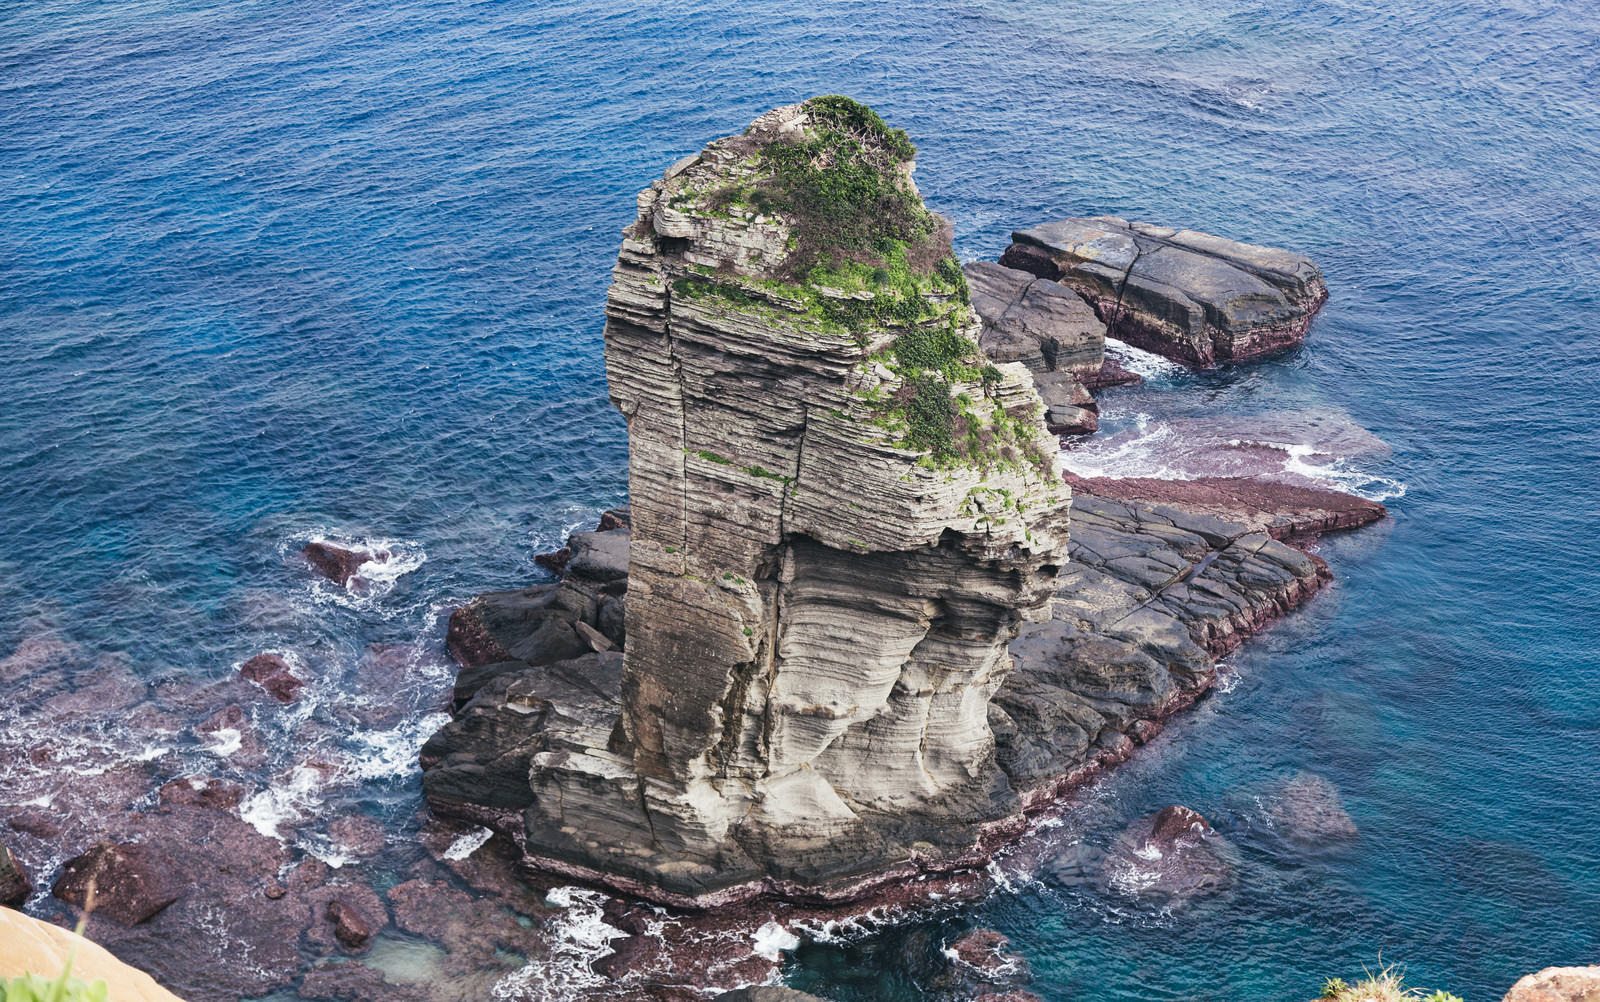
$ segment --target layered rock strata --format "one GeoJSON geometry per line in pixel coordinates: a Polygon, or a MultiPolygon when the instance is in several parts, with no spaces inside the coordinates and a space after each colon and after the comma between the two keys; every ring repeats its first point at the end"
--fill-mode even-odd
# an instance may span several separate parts
{"type": "Polygon", "coordinates": [[[988,262],[974,262],[964,266],[973,306],[983,323],[980,345],[991,360],[1020,362],[1028,367],[1046,410],[1045,421],[1055,434],[1088,434],[1098,429],[1098,407],[1084,381],[1099,378],[1105,367],[1105,325],[1081,297],[1059,284],[1027,272],[988,262]]]}
{"type": "Polygon", "coordinates": [[[763,115],[743,134],[710,144],[639,195],[639,219],[626,230],[607,305],[606,362],[612,400],[628,420],[632,506],[623,658],[551,658],[541,670],[491,672],[448,733],[425,748],[426,790],[436,811],[479,816],[515,833],[532,864],[668,902],[702,905],[763,889],[829,897],[917,869],[971,862],[987,832],[1019,824],[1021,800],[996,767],[987,703],[1012,668],[1006,642],[1048,603],[1065,553],[1069,496],[1027,367],[987,360],[975,346],[980,332],[943,222],[925,211],[910,180],[910,142],[852,101],[823,98],[763,115]],[[473,785],[486,749],[507,750],[481,775],[497,777],[473,785]]]}
{"type": "Polygon", "coordinates": [[[1320,271],[1307,257],[1284,250],[1247,244],[1191,230],[1179,230],[1106,216],[1062,220],[1015,232],[999,263],[1063,284],[1082,296],[1106,325],[1109,336],[1196,368],[1248,361],[1301,344],[1328,292],[1320,271]]]}
{"type": "Polygon", "coordinates": [[[1303,603],[1329,578],[1322,560],[1241,524],[1171,505],[1146,505],[1080,495],[1074,498],[1072,556],[1062,573],[1049,620],[1027,624],[1010,646],[1018,667],[997,693],[989,711],[1000,767],[1031,805],[1044,805],[1106,766],[1125,759],[1135,745],[1151,738],[1167,718],[1202,695],[1216,680],[1216,660],[1267,624],[1303,603]]]}
{"type": "MultiPolygon", "coordinates": [[[[1201,696],[1216,680],[1216,660],[1251,634],[1307,600],[1328,578],[1321,560],[1250,526],[1180,504],[1122,502],[1080,493],[1074,499],[1075,536],[1045,621],[1025,624],[1008,648],[1016,666],[986,708],[1003,788],[1020,798],[1023,811],[1042,810],[1158,733],[1166,719],[1201,696]]],[[[618,654],[593,655],[541,665],[500,663],[497,675],[425,749],[426,784],[437,809],[470,815],[517,834],[536,793],[526,780],[538,754],[550,747],[592,755],[608,741],[620,717],[623,660],[618,654]]],[[[516,612],[523,592],[484,595],[466,607],[485,629],[483,650],[520,650],[538,662],[543,656],[516,612]]],[[[1292,521],[1303,505],[1283,514],[1297,539],[1314,534],[1321,520],[1292,521]]],[[[472,677],[480,668],[468,662],[461,677],[472,677]]]]}
{"type": "Polygon", "coordinates": [[[1189,513],[1207,514],[1283,540],[1357,528],[1376,522],[1388,515],[1383,504],[1343,492],[1249,477],[1204,477],[1187,480],[1170,480],[1151,478],[1084,478],[1069,473],[1067,479],[1076,494],[1088,494],[1111,500],[1175,506],[1189,513]]]}

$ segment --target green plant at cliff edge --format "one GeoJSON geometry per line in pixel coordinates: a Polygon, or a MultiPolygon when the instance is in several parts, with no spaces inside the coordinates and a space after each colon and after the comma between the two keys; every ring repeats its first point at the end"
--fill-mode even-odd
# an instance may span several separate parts
{"type": "Polygon", "coordinates": [[[1440,990],[1429,992],[1421,988],[1408,988],[1403,984],[1404,970],[1393,964],[1381,966],[1377,972],[1365,971],[1365,977],[1352,985],[1339,978],[1331,978],[1325,982],[1321,998],[1330,1002],[1414,1002],[1419,999],[1423,1002],[1464,1002],[1459,996],[1440,990]]]}
{"type": "Polygon", "coordinates": [[[7,981],[0,982],[0,1002],[108,1002],[108,984],[103,980],[87,983],[70,975],[70,962],[55,979],[47,979],[38,975],[29,973],[7,981]]]}

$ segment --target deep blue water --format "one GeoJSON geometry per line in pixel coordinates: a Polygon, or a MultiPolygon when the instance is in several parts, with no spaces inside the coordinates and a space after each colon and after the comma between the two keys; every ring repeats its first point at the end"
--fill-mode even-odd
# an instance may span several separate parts
{"type": "MultiPolygon", "coordinates": [[[[221,677],[264,646],[302,650],[333,686],[369,641],[408,641],[437,652],[440,610],[476,591],[533,580],[533,555],[626,494],[624,425],[605,400],[600,309],[632,195],[675,159],[776,105],[836,91],[870,102],[920,144],[918,182],[931,205],[953,218],[963,257],[994,257],[1016,226],[1103,211],[1293,248],[1317,259],[1334,294],[1305,348],[1286,358],[1221,376],[1170,375],[1104,398],[1108,436],[1164,420],[1320,408],[1370,430],[1393,446],[1355,485],[1390,498],[1393,522],[1322,546],[1339,579],[1332,590],[1235,658],[1235,681],[1097,790],[1072,821],[1100,845],[1130,819],[1172,801],[1200,808],[1234,836],[1244,859],[1238,892],[1188,915],[1152,915],[1044,881],[998,895],[936,928],[998,927],[1031,961],[1042,998],[1275,1000],[1313,995],[1324,977],[1403,960],[1415,981],[1488,1001],[1540,966],[1600,960],[1600,308],[1600,13],[1586,4],[1425,0],[1112,0],[1096,4],[658,3],[643,11],[595,3],[42,3],[0,6],[0,658],[40,629],[70,637],[85,661],[120,652],[142,678],[221,677]],[[1338,785],[1362,837],[1345,852],[1297,856],[1252,835],[1263,789],[1294,769],[1314,770],[1338,785]],[[416,567],[378,597],[356,602],[308,580],[291,552],[317,534],[391,539],[416,567]]],[[[791,979],[839,1000],[918,997],[900,954],[921,940],[902,928],[851,945],[802,948],[791,979]]],[[[381,778],[393,799],[416,795],[405,754],[381,778]]]]}

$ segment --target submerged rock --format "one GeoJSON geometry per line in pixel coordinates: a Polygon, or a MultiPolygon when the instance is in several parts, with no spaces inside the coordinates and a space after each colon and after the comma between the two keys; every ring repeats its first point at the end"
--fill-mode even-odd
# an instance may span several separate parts
{"type": "Polygon", "coordinates": [[[26,870],[5,845],[0,845],[0,906],[19,908],[25,903],[32,893],[32,884],[26,870]]]}
{"type": "Polygon", "coordinates": [[[1269,803],[1267,812],[1275,831],[1290,841],[1303,846],[1318,846],[1355,840],[1359,833],[1357,827],[1346,811],[1338,789],[1327,779],[1314,773],[1297,773],[1283,784],[1269,803]]]}
{"type": "Polygon", "coordinates": [[[222,810],[231,810],[238,807],[244,795],[244,788],[239,784],[229,780],[199,777],[186,777],[170,781],[161,786],[158,792],[159,803],[164,806],[178,805],[204,807],[222,810]]]}
{"type": "Polygon", "coordinates": [[[1388,514],[1384,505],[1352,494],[1249,477],[1205,477],[1189,480],[1165,480],[1149,478],[1085,478],[1069,474],[1067,479],[1077,493],[1115,500],[1178,506],[1189,512],[1206,513],[1284,539],[1357,528],[1380,520],[1388,514]]]}
{"type": "Polygon", "coordinates": [[[1013,233],[1013,241],[999,263],[1059,282],[1081,294],[1107,326],[1107,335],[1191,366],[1208,368],[1220,363],[1245,362],[1300,344],[1328,292],[1320,272],[1308,258],[1288,251],[1242,243],[1191,230],[1179,230],[1107,216],[1068,219],[1013,233]]]}
{"type": "Polygon", "coordinates": [[[93,912],[125,925],[136,925],[147,921],[178,900],[183,890],[183,877],[173,861],[161,852],[139,843],[99,843],[85,853],[67,862],[51,890],[55,896],[82,909],[92,907],[93,912]]]}
{"type": "Polygon", "coordinates": [[[296,700],[305,683],[294,675],[290,665],[282,656],[265,652],[246,661],[240,667],[241,677],[260,686],[281,703],[289,703],[296,700]]]}

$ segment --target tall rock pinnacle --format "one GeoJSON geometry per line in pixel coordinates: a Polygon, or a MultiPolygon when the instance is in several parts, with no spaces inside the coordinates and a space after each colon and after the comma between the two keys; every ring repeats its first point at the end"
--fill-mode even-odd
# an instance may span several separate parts
{"type": "Polygon", "coordinates": [[[619,715],[602,734],[603,715],[547,705],[529,763],[531,794],[522,814],[531,861],[662,900],[702,904],[761,888],[831,897],[911,864],[956,865],[990,829],[1017,821],[1022,804],[996,765],[988,704],[1013,665],[1007,647],[1024,618],[1044,618],[1066,551],[1070,499],[1029,373],[1022,364],[992,364],[976,347],[979,328],[944,220],[926,210],[912,181],[914,147],[870,110],[846,98],[824,97],[774,111],[671,168],[638,197],[639,217],[625,232],[606,309],[605,354],[611,398],[628,420],[632,525],[619,715]]]}

